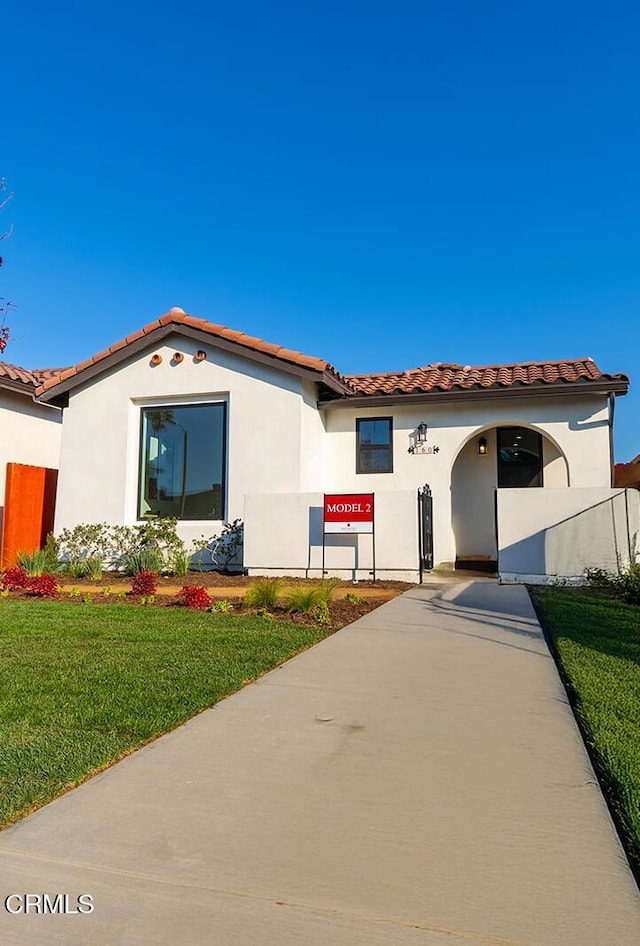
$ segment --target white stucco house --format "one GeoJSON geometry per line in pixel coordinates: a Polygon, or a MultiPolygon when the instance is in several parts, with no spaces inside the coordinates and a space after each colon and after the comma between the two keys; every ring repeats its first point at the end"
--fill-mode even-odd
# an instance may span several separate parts
{"type": "Polygon", "coordinates": [[[479,367],[439,364],[389,374],[342,376],[327,360],[298,353],[173,309],[162,317],[74,367],[34,377],[30,397],[12,419],[16,446],[8,451],[30,456],[25,442],[32,441],[34,461],[59,466],[55,531],[81,523],[131,524],[148,516],[176,516],[184,541],[219,532],[224,522],[240,518],[245,524],[244,567],[254,574],[320,575],[322,570],[359,579],[372,577],[374,545],[376,575],[416,580],[432,564],[497,568],[503,579],[580,575],[588,565],[612,566],[634,557],[640,518],[637,499],[612,488],[612,427],[614,398],[627,393],[628,377],[603,373],[591,359],[479,367]],[[375,535],[323,534],[323,498],[326,493],[371,494],[375,497],[375,535]],[[418,510],[418,491],[427,484],[433,501],[430,524],[418,510]],[[33,417],[48,431],[46,442],[30,431],[33,417]]]}

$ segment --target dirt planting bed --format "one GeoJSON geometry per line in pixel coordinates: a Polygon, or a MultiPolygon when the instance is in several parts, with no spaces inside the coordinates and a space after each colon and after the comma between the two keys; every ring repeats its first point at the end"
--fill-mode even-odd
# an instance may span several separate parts
{"type": "MultiPolygon", "coordinates": [[[[197,585],[205,588],[215,611],[221,606],[231,614],[258,614],[266,619],[285,620],[308,626],[321,621],[333,629],[339,629],[412,587],[409,583],[392,581],[358,582],[341,581],[336,584],[325,616],[319,617],[318,613],[289,613],[283,601],[288,589],[314,586],[318,580],[289,578],[283,580],[283,600],[271,610],[246,608],[243,601],[246,590],[258,579],[243,575],[231,575],[218,572],[191,572],[183,578],[159,576],[157,589],[154,595],[143,597],[131,594],[132,579],[118,574],[105,574],[100,582],[83,579],[72,579],[65,575],[59,575],[59,596],[52,600],[76,604],[80,607],[98,606],[104,604],[118,604],[132,606],[184,608],[183,603],[175,597],[184,585],[197,585]]],[[[33,596],[27,591],[12,591],[3,595],[11,599],[25,599],[33,596]]]]}

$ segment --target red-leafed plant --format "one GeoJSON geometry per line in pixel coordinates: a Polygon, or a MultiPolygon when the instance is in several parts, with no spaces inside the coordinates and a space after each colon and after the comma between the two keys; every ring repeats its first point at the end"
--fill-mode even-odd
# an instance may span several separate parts
{"type": "Polygon", "coordinates": [[[59,589],[58,578],[54,575],[47,573],[43,573],[40,575],[27,578],[26,592],[30,595],[40,597],[57,597],[59,593],[59,589]]]}
{"type": "Polygon", "coordinates": [[[211,608],[212,600],[207,592],[205,587],[196,585],[183,586],[176,596],[182,605],[192,609],[206,609],[211,608]]]}
{"type": "Polygon", "coordinates": [[[132,583],[131,594],[137,596],[148,597],[156,594],[158,582],[158,574],[150,570],[142,570],[134,575],[132,583]]]}
{"type": "Polygon", "coordinates": [[[22,567],[17,566],[5,570],[2,573],[0,582],[4,590],[13,591],[26,589],[29,579],[28,575],[22,567]]]}

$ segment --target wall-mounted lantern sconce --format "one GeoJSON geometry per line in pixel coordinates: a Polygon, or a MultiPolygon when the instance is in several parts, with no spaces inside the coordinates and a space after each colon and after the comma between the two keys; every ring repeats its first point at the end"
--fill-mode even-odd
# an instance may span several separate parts
{"type": "Polygon", "coordinates": [[[479,437],[477,445],[478,453],[481,457],[487,455],[487,441],[485,437],[479,437]]]}
{"type": "Polygon", "coordinates": [[[415,453],[418,449],[426,443],[427,439],[428,425],[422,421],[417,427],[413,435],[412,434],[414,441],[408,449],[409,454],[415,453]]]}

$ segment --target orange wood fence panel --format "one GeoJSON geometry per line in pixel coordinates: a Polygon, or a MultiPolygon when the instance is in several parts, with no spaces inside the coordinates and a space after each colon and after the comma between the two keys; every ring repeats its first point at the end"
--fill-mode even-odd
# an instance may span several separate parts
{"type": "Polygon", "coordinates": [[[15,565],[18,551],[31,551],[43,547],[47,536],[53,529],[57,480],[57,470],[15,463],[8,463],[6,473],[5,499],[2,523],[2,537],[0,557],[0,567],[5,568],[15,565]]]}

